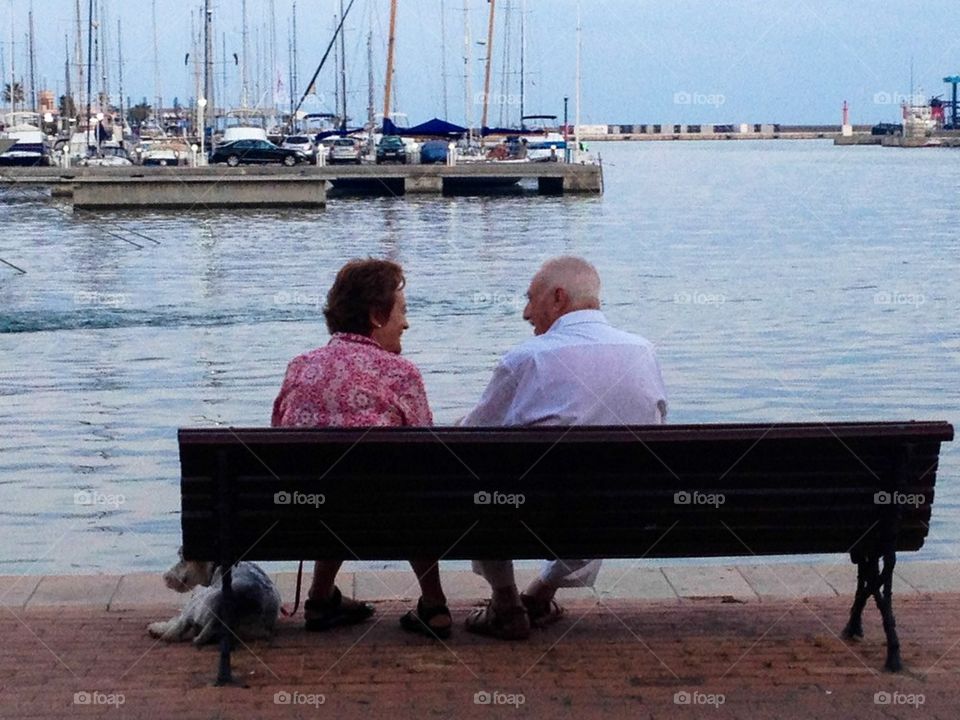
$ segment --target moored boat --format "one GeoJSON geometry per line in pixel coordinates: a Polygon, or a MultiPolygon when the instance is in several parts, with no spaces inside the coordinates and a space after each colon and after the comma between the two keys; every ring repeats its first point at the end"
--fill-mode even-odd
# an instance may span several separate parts
{"type": "Polygon", "coordinates": [[[0,138],[8,141],[12,140],[13,144],[0,154],[0,166],[51,166],[49,149],[43,132],[40,126],[40,117],[37,113],[23,112],[15,112],[4,115],[2,123],[3,130],[0,134],[0,138]]]}

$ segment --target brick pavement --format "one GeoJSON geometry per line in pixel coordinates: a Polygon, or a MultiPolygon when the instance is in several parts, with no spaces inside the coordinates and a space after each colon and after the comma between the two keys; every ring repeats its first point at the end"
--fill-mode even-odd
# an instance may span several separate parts
{"type": "MultiPolygon", "coordinates": [[[[444,646],[400,632],[396,619],[409,605],[394,600],[378,602],[376,621],[322,635],[306,634],[297,620],[283,620],[276,638],[235,653],[235,673],[247,688],[212,688],[217,651],[155,642],[144,633],[147,622],[170,615],[170,608],[136,605],[114,610],[94,606],[0,607],[0,717],[5,718],[337,718],[497,718],[501,717],[600,718],[939,718],[953,720],[960,716],[960,593],[918,594],[897,598],[896,606],[906,671],[898,676],[880,672],[885,652],[878,612],[870,606],[865,616],[866,639],[859,643],[844,643],[837,635],[845,621],[850,598],[828,597],[739,601],[731,598],[667,601],[608,599],[600,603],[580,598],[567,602],[569,616],[563,623],[536,633],[528,643],[502,643],[474,637],[459,629],[444,646]]],[[[470,600],[451,604],[458,624],[470,609],[470,600]]]]}

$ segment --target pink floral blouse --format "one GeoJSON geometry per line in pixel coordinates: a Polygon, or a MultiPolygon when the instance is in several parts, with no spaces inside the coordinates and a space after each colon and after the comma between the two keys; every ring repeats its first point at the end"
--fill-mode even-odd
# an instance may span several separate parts
{"type": "Polygon", "coordinates": [[[283,385],[274,403],[271,424],[275,427],[359,427],[382,426],[432,426],[432,418],[421,374],[413,363],[397,354],[385,350],[375,341],[365,336],[336,332],[325,346],[296,357],[289,363],[283,385]]]}

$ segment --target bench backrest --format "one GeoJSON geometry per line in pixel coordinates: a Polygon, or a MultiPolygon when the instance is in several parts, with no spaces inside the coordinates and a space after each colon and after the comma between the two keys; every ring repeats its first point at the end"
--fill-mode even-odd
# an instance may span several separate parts
{"type": "Polygon", "coordinates": [[[451,559],[494,558],[729,556],[848,552],[867,544],[888,543],[900,550],[918,550],[923,544],[930,520],[940,444],[953,438],[953,427],[945,422],[782,424],[548,428],[288,429],[181,429],[183,555],[190,559],[402,559],[430,555],[451,559]]]}

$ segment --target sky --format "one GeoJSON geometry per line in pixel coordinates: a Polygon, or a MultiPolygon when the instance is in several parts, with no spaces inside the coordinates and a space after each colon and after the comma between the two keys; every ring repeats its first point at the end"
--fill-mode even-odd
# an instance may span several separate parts
{"type": "MultiPolygon", "coordinates": [[[[945,95],[944,76],[960,74],[960,2],[945,0],[581,0],[581,123],[728,123],[839,124],[843,100],[849,101],[854,124],[897,121],[899,103],[911,96],[911,64],[914,94],[945,95]]],[[[415,123],[446,114],[455,123],[480,122],[488,4],[485,0],[467,0],[471,44],[470,94],[465,79],[464,0],[398,0],[394,107],[415,123]]],[[[562,115],[567,95],[571,123],[576,109],[577,0],[498,0],[489,124],[516,124],[520,110],[520,22],[526,27],[524,112],[562,115]]],[[[94,0],[105,20],[109,91],[115,102],[119,95],[118,54],[123,53],[123,94],[136,102],[161,96],[165,105],[188,105],[197,96],[194,67],[184,56],[199,57],[192,38],[200,33],[201,0],[94,0]],[[122,25],[122,48],[117,47],[117,19],[122,25]],[[156,9],[156,56],[154,52],[154,5],[156,9]]],[[[249,98],[269,102],[271,88],[283,107],[289,107],[292,0],[247,0],[249,98]],[[275,18],[275,60],[269,61],[271,7],[275,18]]],[[[382,111],[389,0],[356,0],[346,24],[348,115],[364,120],[367,112],[367,34],[372,33],[377,110],[382,111]]],[[[65,82],[65,42],[74,47],[76,0],[33,0],[37,85],[63,94],[65,82]]],[[[231,56],[242,57],[242,0],[213,0],[217,105],[239,106],[242,71],[231,56]]],[[[303,92],[331,37],[339,0],[297,0],[297,98],[303,92]]],[[[29,88],[27,40],[30,0],[0,0],[0,50],[5,83],[13,74],[29,88]]],[[[334,64],[330,57],[303,109],[334,112],[334,64]]],[[[85,27],[89,0],[80,0],[85,27]]]]}

